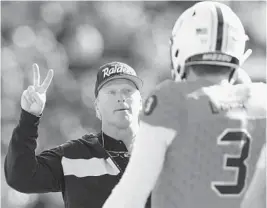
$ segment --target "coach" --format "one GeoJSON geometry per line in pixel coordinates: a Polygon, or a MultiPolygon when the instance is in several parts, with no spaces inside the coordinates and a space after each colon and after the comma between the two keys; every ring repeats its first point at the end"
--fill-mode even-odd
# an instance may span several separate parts
{"type": "Polygon", "coordinates": [[[139,91],[142,86],[142,80],[138,78],[133,68],[121,62],[112,62],[100,67],[98,72],[95,87],[95,104],[96,114],[102,123],[102,130],[97,134],[88,134],[79,139],[73,140],[52,149],[44,151],[40,155],[35,155],[35,151],[37,144],[39,122],[45,106],[46,98],[46,92],[53,78],[53,71],[49,70],[47,76],[41,85],[38,65],[34,63],[33,68],[34,76],[33,85],[29,86],[23,93],[21,99],[21,113],[19,122],[13,132],[6,157],[4,166],[7,183],[16,190],[25,193],[35,193],[62,192],[64,203],[66,208],[100,208],[108,197],[114,187],[120,179],[128,163],[130,152],[132,147],[132,143],[138,131],[139,125],[139,114],[142,108],[142,101],[140,91],[139,91]]]}

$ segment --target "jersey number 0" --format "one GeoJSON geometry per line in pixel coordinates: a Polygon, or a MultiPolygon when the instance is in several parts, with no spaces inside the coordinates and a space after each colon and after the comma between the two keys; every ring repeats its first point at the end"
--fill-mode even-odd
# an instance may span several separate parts
{"type": "Polygon", "coordinates": [[[213,190],[222,196],[230,196],[238,195],[241,193],[245,186],[245,182],[247,173],[247,167],[245,163],[245,161],[247,158],[249,154],[250,146],[250,136],[245,130],[239,129],[226,129],[219,137],[218,144],[221,145],[229,145],[234,142],[240,142],[241,146],[241,152],[239,156],[236,156],[224,155],[225,162],[225,166],[224,169],[227,170],[227,168],[236,169],[237,173],[236,181],[234,183],[230,184],[229,183],[220,181],[221,182],[212,182],[211,186],[213,190]]]}

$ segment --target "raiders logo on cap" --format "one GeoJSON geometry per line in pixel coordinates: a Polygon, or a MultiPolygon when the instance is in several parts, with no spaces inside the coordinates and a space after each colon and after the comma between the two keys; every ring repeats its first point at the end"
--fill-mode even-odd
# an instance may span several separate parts
{"type": "Polygon", "coordinates": [[[124,63],[118,62],[110,62],[100,67],[99,72],[98,70],[97,78],[95,86],[95,97],[97,97],[99,91],[102,86],[109,81],[116,79],[126,79],[133,82],[139,91],[141,89],[143,84],[142,80],[138,77],[134,69],[128,65],[124,63]]]}

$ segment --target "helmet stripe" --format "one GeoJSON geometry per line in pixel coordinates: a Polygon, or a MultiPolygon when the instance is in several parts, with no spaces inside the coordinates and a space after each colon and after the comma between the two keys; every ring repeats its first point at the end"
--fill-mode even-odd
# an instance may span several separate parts
{"type": "Polygon", "coordinates": [[[216,5],[215,7],[216,7],[217,16],[218,22],[217,29],[217,33],[216,48],[217,51],[221,51],[222,49],[223,33],[224,22],[223,17],[222,11],[220,7],[216,5]]]}

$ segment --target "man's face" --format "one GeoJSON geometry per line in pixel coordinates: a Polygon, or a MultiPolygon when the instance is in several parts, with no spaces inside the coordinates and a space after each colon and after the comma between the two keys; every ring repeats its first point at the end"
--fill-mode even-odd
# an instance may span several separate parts
{"type": "Polygon", "coordinates": [[[100,90],[96,102],[96,108],[98,108],[102,122],[107,122],[122,128],[126,128],[134,121],[138,120],[139,114],[141,112],[142,104],[140,92],[136,87],[133,82],[125,79],[116,79],[110,81],[103,86],[100,90]]]}

